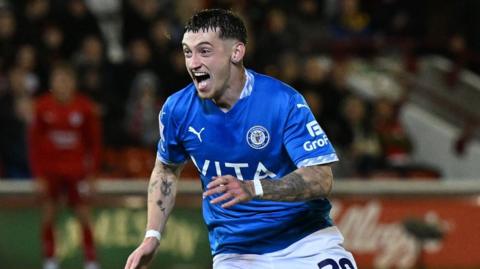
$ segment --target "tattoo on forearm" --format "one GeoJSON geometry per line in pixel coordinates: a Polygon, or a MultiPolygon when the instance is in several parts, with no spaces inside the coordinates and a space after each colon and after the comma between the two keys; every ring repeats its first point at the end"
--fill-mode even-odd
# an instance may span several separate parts
{"type": "Polygon", "coordinates": [[[241,181],[240,187],[242,188],[244,192],[248,194],[250,197],[254,197],[255,195],[255,190],[253,188],[249,187],[249,185],[245,182],[247,181],[241,181]]]}
{"type": "Polygon", "coordinates": [[[162,195],[169,196],[172,192],[172,188],[173,182],[170,182],[166,179],[168,178],[162,178],[161,187],[160,187],[162,195]]]}
{"type": "Polygon", "coordinates": [[[293,172],[285,176],[281,181],[277,180],[266,179],[262,180],[262,186],[265,193],[263,197],[265,199],[279,201],[298,201],[314,199],[327,196],[331,188],[331,176],[318,169],[311,168],[313,169],[312,174],[315,173],[315,175],[310,175],[306,177],[299,173],[293,172]],[[319,176],[322,180],[317,180],[319,176]]]}
{"type": "Polygon", "coordinates": [[[273,180],[262,180],[262,185],[264,192],[269,194],[267,198],[274,200],[280,200],[293,201],[302,198],[302,196],[306,196],[309,192],[307,184],[301,175],[294,172],[284,177],[282,181],[283,184],[278,184],[280,183],[273,180]]]}
{"type": "Polygon", "coordinates": [[[149,193],[152,193],[154,191],[154,187],[157,185],[158,181],[159,180],[156,180],[151,183],[150,184],[148,190],[149,193]]]}
{"type": "Polygon", "coordinates": [[[163,206],[163,202],[162,200],[158,200],[156,203],[157,205],[165,216],[166,213],[166,207],[163,206]]]}

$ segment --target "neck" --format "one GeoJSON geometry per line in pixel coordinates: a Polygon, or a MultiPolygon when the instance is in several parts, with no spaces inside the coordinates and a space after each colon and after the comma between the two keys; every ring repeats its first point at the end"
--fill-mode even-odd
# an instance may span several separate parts
{"type": "Polygon", "coordinates": [[[225,89],[221,95],[217,98],[213,98],[213,102],[214,102],[224,111],[230,110],[239,99],[242,91],[246,82],[245,68],[242,66],[237,67],[233,66],[234,70],[232,70],[231,75],[227,82],[225,89]]]}

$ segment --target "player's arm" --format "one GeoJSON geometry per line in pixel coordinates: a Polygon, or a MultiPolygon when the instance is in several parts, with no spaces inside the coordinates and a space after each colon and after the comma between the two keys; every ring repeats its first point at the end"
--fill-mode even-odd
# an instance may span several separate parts
{"type": "MultiPolygon", "coordinates": [[[[175,203],[177,184],[181,170],[183,169],[183,165],[169,165],[164,163],[157,157],[154,168],[151,174],[148,189],[148,200],[147,204],[148,210],[146,231],[153,230],[162,233],[169,215],[173,208],[175,203]]],[[[126,264],[125,269],[136,269],[149,264],[152,259],[155,252],[159,245],[159,242],[156,237],[146,237],[139,247],[129,256],[126,264]]]]}
{"type": "Polygon", "coordinates": [[[331,191],[333,183],[333,175],[330,165],[325,164],[299,168],[287,175],[279,179],[264,179],[258,180],[264,193],[259,197],[255,197],[259,195],[256,191],[254,180],[243,181],[239,180],[232,176],[225,176],[215,177],[207,186],[207,191],[202,195],[207,196],[217,193],[222,193],[224,194],[212,200],[211,203],[218,203],[228,200],[222,207],[229,207],[238,203],[248,201],[254,198],[275,201],[303,201],[328,197],[331,191]]]}
{"type": "MultiPolygon", "coordinates": [[[[333,175],[330,165],[313,165],[315,166],[302,167],[297,169],[279,180],[265,179],[259,180],[263,190],[263,195],[260,199],[279,201],[302,201],[327,197],[331,193],[333,182],[333,175]]],[[[249,184],[253,186],[253,182],[245,182],[249,184]]],[[[253,194],[255,197],[255,188],[253,188],[253,194]]]]}

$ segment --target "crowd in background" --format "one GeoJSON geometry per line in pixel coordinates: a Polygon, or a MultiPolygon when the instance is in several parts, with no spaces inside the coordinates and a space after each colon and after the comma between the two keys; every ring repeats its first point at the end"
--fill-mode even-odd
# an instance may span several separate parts
{"type": "Polygon", "coordinates": [[[428,51],[442,54],[462,66],[478,70],[476,52],[480,51],[480,23],[476,12],[480,10],[480,2],[472,0],[452,1],[448,4],[443,1],[383,0],[371,1],[349,0],[302,0],[294,1],[264,0],[253,1],[229,0],[178,1],[168,0],[114,0],[110,1],[66,0],[40,0],[10,1],[0,0],[0,178],[29,178],[27,131],[32,118],[34,99],[49,90],[49,74],[52,67],[60,63],[69,63],[77,71],[78,91],[93,99],[102,121],[103,139],[103,164],[99,176],[110,177],[146,177],[153,166],[158,135],[158,113],[165,99],[191,81],[186,72],[180,43],[183,33],[183,24],[194,10],[210,7],[223,7],[232,9],[246,20],[249,36],[245,66],[254,70],[274,76],[291,85],[303,94],[343,160],[337,175],[346,177],[357,176],[368,177],[375,174],[404,175],[413,147],[408,133],[404,129],[397,117],[404,99],[379,98],[373,101],[363,99],[355,94],[346,82],[349,70],[349,60],[352,55],[363,57],[367,60],[374,54],[395,53],[405,55],[406,68],[412,68],[416,54],[428,51]]]}

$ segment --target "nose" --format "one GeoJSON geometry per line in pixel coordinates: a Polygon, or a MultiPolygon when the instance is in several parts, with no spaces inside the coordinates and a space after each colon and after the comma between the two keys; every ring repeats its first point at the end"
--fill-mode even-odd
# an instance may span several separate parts
{"type": "Polygon", "coordinates": [[[195,53],[192,53],[192,56],[190,58],[186,58],[188,68],[193,70],[194,69],[198,69],[201,65],[200,57],[195,53]]]}

